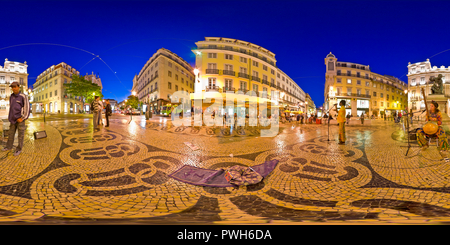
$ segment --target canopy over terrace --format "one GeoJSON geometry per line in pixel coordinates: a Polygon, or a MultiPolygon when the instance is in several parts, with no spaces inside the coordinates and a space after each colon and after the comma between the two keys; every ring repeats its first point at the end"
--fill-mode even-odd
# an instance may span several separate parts
{"type": "MultiPolygon", "coordinates": [[[[267,109],[269,112],[272,108],[277,109],[282,106],[275,100],[268,99],[255,96],[250,96],[242,94],[233,94],[234,105],[233,106],[237,108],[243,106],[248,109],[251,105],[256,104],[258,111],[260,104],[267,106],[267,109]]],[[[192,106],[196,106],[195,103],[196,100],[202,100],[202,109],[205,110],[209,107],[214,105],[215,101],[214,96],[222,96],[223,104],[220,106],[225,107],[227,106],[227,102],[226,94],[220,93],[208,92],[202,91],[202,93],[191,93],[190,98],[192,102],[192,106]],[[207,95],[210,99],[211,103],[205,103],[204,101],[207,95]]]]}

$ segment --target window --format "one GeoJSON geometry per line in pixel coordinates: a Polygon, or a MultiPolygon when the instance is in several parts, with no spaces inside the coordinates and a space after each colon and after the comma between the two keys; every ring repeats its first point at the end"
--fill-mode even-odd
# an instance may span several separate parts
{"type": "Polygon", "coordinates": [[[360,96],[361,94],[361,89],[357,89],[357,95],[360,96]]]}
{"type": "Polygon", "coordinates": [[[225,79],[225,87],[228,88],[232,88],[232,79],[225,79]]]}
{"type": "Polygon", "coordinates": [[[57,95],[57,91],[56,89],[54,94],[55,94],[56,97],[57,95]]]}
{"type": "Polygon", "coordinates": [[[352,88],[347,87],[347,95],[350,96],[351,96],[352,92],[352,88]]]}
{"type": "Polygon", "coordinates": [[[216,85],[216,78],[210,78],[212,77],[208,78],[208,86],[211,87],[215,87],[216,85]]]}
{"type": "Polygon", "coordinates": [[[351,84],[352,82],[352,80],[351,79],[347,79],[347,84],[351,84]]]}
{"type": "Polygon", "coordinates": [[[170,71],[168,71],[168,76],[171,77],[172,77],[172,72],[170,71]]]}
{"type": "Polygon", "coordinates": [[[373,86],[375,88],[378,86],[374,83],[373,86]]]}
{"type": "Polygon", "coordinates": [[[225,69],[223,70],[232,71],[233,71],[233,66],[228,64],[225,64],[225,69]]]}
{"type": "Polygon", "coordinates": [[[252,74],[254,77],[258,77],[258,72],[257,71],[253,71],[252,74]]]}
{"type": "Polygon", "coordinates": [[[55,85],[57,85],[57,81],[59,80],[55,79],[54,82],[55,85]]]}
{"type": "Polygon", "coordinates": [[[181,78],[181,81],[184,85],[184,78],[181,78]]]}
{"type": "Polygon", "coordinates": [[[208,53],[208,58],[217,58],[217,53],[208,53]]]}
{"type": "Polygon", "coordinates": [[[373,93],[374,98],[375,97],[377,96],[375,90],[373,93]]]}
{"type": "Polygon", "coordinates": [[[171,82],[168,82],[168,89],[172,89],[172,85],[171,82]]]}
{"type": "Polygon", "coordinates": [[[268,69],[269,68],[265,65],[263,65],[263,70],[267,71],[268,69]]]}
{"type": "Polygon", "coordinates": [[[387,102],[387,107],[389,107],[389,102],[387,102]]]}
{"type": "Polygon", "coordinates": [[[380,102],[382,107],[384,106],[384,102],[380,102]]]}
{"type": "Polygon", "coordinates": [[[241,57],[240,58],[240,62],[245,63],[247,63],[247,58],[241,57]]]}
{"type": "Polygon", "coordinates": [[[229,60],[233,60],[233,55],[229,54],[225,54],[225,59],[229,60]]]}
{"type": "Polygon", "coordinates": [[[175,85],[175,91],[178,91],[178,85],[175,85]]]}
{"type": "Polygon", "coordinates": [[[425,77],[421,77],[420,79],[420,83],[421,85],[425,84],[425,77]]]}
{"type": "Polygon", "coordinates": [[[366,96],[369,96],[370,94],[370,90],[366,90],[366,96]]]}
{"type": "Polygon", "coordinates": [[[337,83],[342,83],[342,82],[341,78],[337,78],[337,83]]]}
{"type": "Polygon", "coordinates": [[[275,72],[272,68],[271,70],[271,74],[274,75],[275,75],[275,72]]]}
{"type": "Polygon", "coordinates": [[[357,85],[361,85],[361,80],[357,80],[357,85]]]}
{"type": "Polygon", "coordinates": [[[351,71],[347,71],[347,76],[351,76],[351,71]]]}
{"type": "Polygon", "coordinates": [[[176,73],[175,78],[175,80],[179,81],[178,80],[178,75],[176,73]]]}
{"type": "Polygon", "coordinates": [[[366,86],[370,86],[370,82],[366,81],[366,86]]]}
{"type": "Polygon", "coordinates": [[[50,97],[52,97],[52,92],[50,92],[50,97]]]}
{"type": "Polygon", "coordinates": [[[376,106],[377,106],[377,101],[374,101],[373,105],[376,106]]]}
{"type": "Polygon", "coordinates": [[[247,82],[241,81],[240,82],[240,89],[243,90],[247,89],[247,82]]]}
{"type": "Polygon", "coordinates": [[[257,61],[253,61],[253,66],[258,67],[258,62],[257,61]]]}
{"type": "Polygon", "coordinates": [[[383,98],[383,93],[380,93],[380,98],[383,98]]]}
{"type": "Polygon", "coordinates": [[[258,92],[258,85],[257,84],[253,84],[253,91],[258,92]]]}
{"type": "Polygon", "coordinates": [[[247,74],[247,68],[241,67],[240,68],[240,73],[247,74]]]}

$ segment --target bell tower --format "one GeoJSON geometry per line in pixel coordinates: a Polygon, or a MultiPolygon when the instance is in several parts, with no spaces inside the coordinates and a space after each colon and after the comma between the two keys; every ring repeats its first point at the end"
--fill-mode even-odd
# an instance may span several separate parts
{"type": "Polygon", "coordinates": [[[335,82],[337,73],[336,66],[337,58],[331,52],[326,56],[325,61],[326,68],[325,79],[325,83],[324,96],[325,100],[324,103],[326,108],[324,109],[328,110],[332,106],[334,105],[330,102],[330,88],[333,88],[333,92],[337,91],[334,87],[335,82]]]}

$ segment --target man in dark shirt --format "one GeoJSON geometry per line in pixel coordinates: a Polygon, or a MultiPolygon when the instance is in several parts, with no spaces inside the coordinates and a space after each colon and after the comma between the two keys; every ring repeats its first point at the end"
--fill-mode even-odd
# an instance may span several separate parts
{"type": "Polygon", "coordinates": [[[7,151],[12,150],[13,144],[14,142],[15,132],[18,131],[18,145],[15,150],[14,156],[18,156],[21,152],[23,147],[24,136],[26,128],[25,121],[28,117],[30,113],[29,101],[27,95],[20,92],[20,86],[18,82],[14,82],[9,86],[12,88],[13,94],[11,94],[9,101],[10,105],[8,118],[10,125],[8,139],[6,146],[2,151],[7,151]]]}

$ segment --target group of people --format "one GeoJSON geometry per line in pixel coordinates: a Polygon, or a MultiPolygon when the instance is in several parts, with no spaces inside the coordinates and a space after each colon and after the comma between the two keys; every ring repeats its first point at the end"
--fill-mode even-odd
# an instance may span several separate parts
{"type": "Polygon", "coordinates": [[[102,118],[103,110],[105,110],[106,126],[104,127],[109,127],[109,119],[112,115],[112,111],[110,103],[107,99],[106,102],[106,106],[104,106],[99,96],[95,96],[94,98],[95,98],[91,105],[92,110],[93,114],[93,121],[94,129],[99,129],[99,124],[104,125],[103,122],[102,118]]]}

